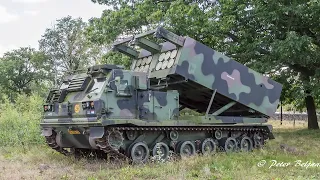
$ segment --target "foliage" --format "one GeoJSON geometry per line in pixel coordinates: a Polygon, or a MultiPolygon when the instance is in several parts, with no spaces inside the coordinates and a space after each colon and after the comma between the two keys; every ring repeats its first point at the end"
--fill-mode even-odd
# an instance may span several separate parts
{"type": "Polygon", "coordinates": [[[116,8],[113,10],[107,10],[102,14],[101,18],[92,18],[89,22],[90,25],[87,30],[89,39],[94,42],[101,43],[111,43],[117,38],[129,36],[155,27],[160,24],[164,25],[167,28],[173,30],[178,34],[188,34],[188,36],[201,38],[205,41],[212,41],[215,39],[208,27],[208,20],[206,20],[209,16],[205,14],[203,8],[199,8],[197,4],[190,5],[182,0],[181,1],[154,3],[156,2],[151,0],[141,1],[132,1],[128,4],[123,1],[119,1],[121,5],[116,1],[105,1],[101,0],[100,3],[105,3],[109,5],[113,4],[115,6],[121,6],[121,9],[116,8]]]}
{"type": "Polygon", "coordinates": [[[158,25],[162,25],[180,35],[187,35],[231,57],[241,63],[271,77],[284,85],[282,100],[286,103],[295,103],[301,110],[303,106],[307,107],[312,127],[317,128],[316,122],[314,96],[319,102],[319,79],[320,51],[319,28],[320,18],[319,13],[320,5],[313,0],[307,0],[290,2],[284,1],[267,2],[254,0],[248,1],[233,1],[229,0],[213,1],[191,1],[180,0],[158,1],[148,0],[144,1],[136,0],[127,3],[123,1],[91,0],[96,3],[111,5],[114,9],[105,11],[100,18],[93,18],[88,29],[88,35],[91,41],[99,43],[109,43],[118,38],[125,35],[131,35],[158,25]]]}
{"type": "Polygon", "coordinates": [[[84,31],[87,25],[81,18],[72,19],[71,15],[58,20],[54,27],[46,29],[46,30],[40,41],[39,39],[39,46],[40,50],[50,57],[53,73],[57,73],[58,77],[66,72],[74,71],[85,68],[92,64],[96,63],[101,57],[104,51],[103,47],[89,42],[86,38],[84,31]]]}
{"type": "Polygon", "coordinates": [[[27,96],[22,94],[17,96],[16,103],[10,102],[8,97],[3,97],[4,101],[0,106],[0,146],[17,146],[21,147],[25,145],[30,145],[43,143],[43,138],[39,135],[41,134],[40,130],[39,123],[42,117],[42,98],[38,95],[27,96]]]}
{"type": "Polygon", "coordinates": [[[113,64],[122,65],[126,68],[124,69],[130,69],[130,66],[132,62],[131,61],[129,57],[122,54],[118,52],[110,52],[108,53],[102,57],[102,60],[98,63],[103,64],[113,64]]]}
{"type": "Polygon", "coordinates": [[[33,90],[40,90],[35,87],[44,86],[46,82],[50,81],[52,77],[49,73],[50,66],[49,66],[47,57],[42,53],[32,48],[28,47],[24,47],[8,52],[7,51],[1,59],[0,57],[0,84],[3,93],[9,96],[13,99],[17,94],[24,93],[30,95],[33,90]]]}
{"type": "Polygon", "coordinates": [[[179,119],[183,119],[185,115],[186,116],[202,116],[206,114],[204,113],[199,113],[193,110],[188,108],[186,108],[182,109],[179,113],[180,113],[180,117],[182,117],[179,119]]]}

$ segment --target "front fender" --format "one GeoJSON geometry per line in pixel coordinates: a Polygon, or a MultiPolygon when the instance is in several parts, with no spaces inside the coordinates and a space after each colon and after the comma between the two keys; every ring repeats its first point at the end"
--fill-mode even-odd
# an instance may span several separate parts
{"type": "Polygon", "coordinates": [[[89,132],[90,132],[89,137],[89,142],[90,146],[94,149],[98,149],[97,144],[96,146],[96,141],[94,141],[98,138],[102,138],[104,134],[104,127],[90,127],[89,132]]]}
{"type": "Polygon", "coordinates": [[[89,129],[90,134],[89,137],[92,138],[102,138],[104,134],[104,127],[90,127],[90,131],[89,129]]]}

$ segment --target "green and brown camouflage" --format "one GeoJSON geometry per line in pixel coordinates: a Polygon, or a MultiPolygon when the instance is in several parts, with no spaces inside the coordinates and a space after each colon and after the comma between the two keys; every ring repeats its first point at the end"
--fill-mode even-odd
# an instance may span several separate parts
{"type": "MultiPolygon", "coordinates": [[[[154,149],[154,145],[161,142],[162,146],[180,149],[184,149],[186,145],[193,147],[191,142],[216,143],[226,148],[228,143],[236,142],[233,138],[240,138],[241,142],[247,141],[256,147],[263,144],[262,139],[273,139],[272,126],[264,124],[270,116],[274,114],[278,105],[281,92],[282,85],[204,45],[189,37],[181,37],[160,27],[154,30],[114,43],[113,49],[133,58],[131,69],[126,71],[123,66],[106,64],[89,67],[85,72],[74,73],[66,77],[58,88],[52,89],[49,93],[44,106],[44,117],[41,123],[42,133],[46,138],[49,146],[61,152],[63,148],[88,149],[97,149],[108,153],[122,151],[126,153],[137,150],[134,148],[139,145],[147,151],[148,147],[154,149]],[[179,111],[186,107],[206,115],[180,118],[179,111]],[[165,41],[158,44],[146,38],[151,35],[165,41]],[[138,46],[143,50],[137,51],[133,46],[138,46]],[[121,145],[114,147],[120,141],[121,145]]],[[[202,151],[199,144],[195,149],[202,151]]],[[[127,154],[128,158],[133,156],[127,154]]]]}

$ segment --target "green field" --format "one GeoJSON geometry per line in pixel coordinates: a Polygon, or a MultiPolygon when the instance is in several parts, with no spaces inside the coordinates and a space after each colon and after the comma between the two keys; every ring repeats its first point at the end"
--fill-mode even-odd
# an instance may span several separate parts
{"type": "Polygon", "coordinates": [[[292,122],[285,121],[281,126],[279,121],[269,122],[275,126],[274,132],[276,136],[275,140],[269,142],[265,148],[251,153],[234,153],[230,154],[220,153],[208,156],[197,156],[165,163],[151,163],[144,165],[131,165],[127,164],[117,165],[111,164],[96,160],[76,160],[70,157],[67,158],[42,145],[29,146],[24,148],[21,144],[14,147],[2,147],[0,151],[0,179],[118,179],[170,179],[174,180],[183,179],[280,179],[320,179],[320,131],[305,130],[306,124],[298,122],[294,128],[292,122]],[[282,143],[290,147],[287,152],[279,147],[282,143]],[[262,168],[257,165],[262,162],[266,162],[262,168]]]}

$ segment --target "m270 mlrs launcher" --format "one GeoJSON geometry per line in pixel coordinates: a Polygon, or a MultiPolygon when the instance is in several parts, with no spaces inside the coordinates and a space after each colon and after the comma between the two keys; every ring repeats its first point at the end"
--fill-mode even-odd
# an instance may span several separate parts
{"type": "Polygon", "coordinates": [[[85,72],[74,73],[64,78],[60,86],[52,89],[49,93],[44,106],[44,118],[41,124],[42,133],[50,147],[66,155],[72,154],[76,155],[94,153],[100,156],[106,156],[129,159],[135,162],[146,162],[150,156],[155,156],[160,151],[164,160],[168,158],[170,150],[182,156],[198,153],[210,153],[219,150],[228,151],[250,151],[254,148],[262,147],[267,139],[274,139],[271,125],[266,124],[268,118],[274,114],[277,108],[282,89],[282,85],[239,63],[201,43],[192,38],[179,36],[159,26],[158,28],[129,38],[113,44],[113,50],[124,54],[132,58],[131,70],[125,70],[122,66],[106,64],[89,67],[85,72]],[[184,108],[189,108],[204,115],[179,118],[179,112],[184,108]],[[150,39],[157,39],[157,43],[150,39]]]}

